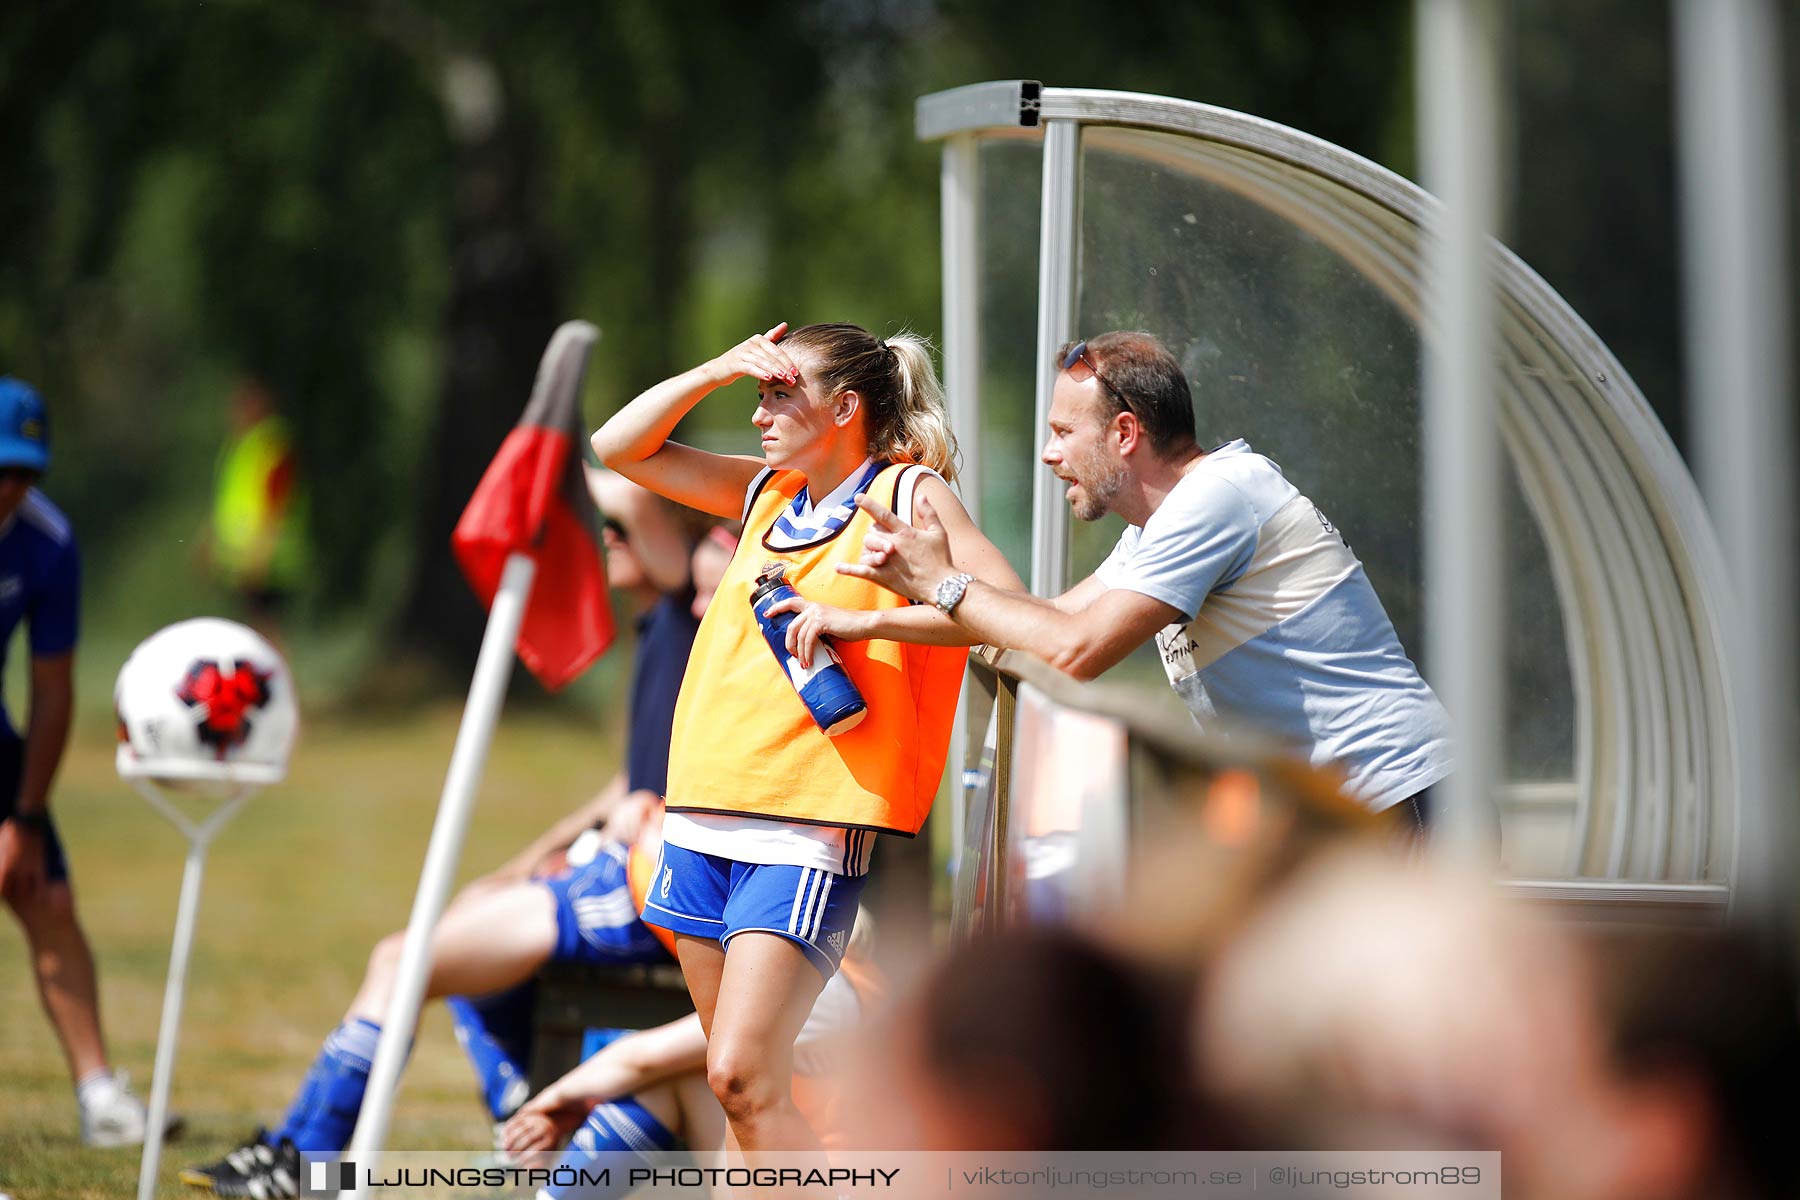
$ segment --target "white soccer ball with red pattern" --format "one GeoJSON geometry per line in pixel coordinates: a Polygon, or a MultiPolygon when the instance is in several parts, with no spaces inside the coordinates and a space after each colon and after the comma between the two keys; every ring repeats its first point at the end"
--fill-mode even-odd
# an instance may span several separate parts
{"type": "Polygon", "coordinates": [[[242,624],[215,618],[198,618],[167,626],[136,647],[119,674],[114,693],[119,739],[116,761],[120,776],[179,783],[269,784],[283,779],[298,730],[298,709],[291,676],[283,658],[263,637],[242,624]]]}

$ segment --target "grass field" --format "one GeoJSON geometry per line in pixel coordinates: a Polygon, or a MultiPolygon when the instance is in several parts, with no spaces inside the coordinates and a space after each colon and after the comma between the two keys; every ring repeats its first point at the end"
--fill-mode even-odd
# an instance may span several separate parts
{"type": "MultiPolygon", "coordinates": [[[[308,724],[287,782],[263,791],[225,830],[210,852],[187,988],[172,1101],[187,1118],[187,1134],[164,1149],[158,1196],[201,1196],[174,1181],[180,1165],[215,1158],[259,1124],[277,1121],[322,1038],[340,1019],[375,939],[406,922],[459,712],[452,707],[370,723],[308,724]]],[[[99,963],[103,1014],[111,1055],[147,1099],[185,845],[180,835],[114,775],[110,734],[100,720],[86,719],[71,743],[53,803],[70,857],[80,910],[99,963]]],[[[0,931],[0,1190],[20,1200],[134,1196],[139,1150],[85,1150],[79,1144],[75,1106],[63,1059],[36,998],[19,929],[8,920],[0,931]]],[[[617,763],[617,743],[591,721],[542,709],[503,719],[462,859],[465,880],[497,864],[605,780],[617,763]]],[[[491,1139],[472,1076],[439,1006],[429,1007],[396,1105],[390,1147],[480,1149],[491,1139]]]]}

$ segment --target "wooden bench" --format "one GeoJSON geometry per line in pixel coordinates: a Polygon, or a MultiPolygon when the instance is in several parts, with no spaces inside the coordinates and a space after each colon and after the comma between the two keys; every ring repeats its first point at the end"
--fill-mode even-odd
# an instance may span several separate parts
{"type": "Polygon", "coordinates": [[[668,1023],[694,1011],[680,968],[671,964],[619,966],[555,964],[543,968],[538,977],[533,1018],[534,1034],[529,1074],[534,1091],[550,1084],[578,1064],[588,1030],[597,1028],[644,1029],[668,1023]]]}

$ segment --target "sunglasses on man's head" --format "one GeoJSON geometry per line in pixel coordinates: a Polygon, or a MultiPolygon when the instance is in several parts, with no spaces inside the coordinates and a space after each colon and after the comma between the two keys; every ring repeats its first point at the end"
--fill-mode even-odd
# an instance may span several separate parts
{"type": "Polygon", "coordinates": [[[1084,382],[1091,377],[1098,380],[1102,386],[1116,401],[1135,414],[1135,409],[1128,396],[1118,389],[1103,375],[1087,353],[1088,343],[1084,340],[1072,345],[1062,358],[1061,370],[1069,374],[1071,380],[1077,383],[1084,382]]]}

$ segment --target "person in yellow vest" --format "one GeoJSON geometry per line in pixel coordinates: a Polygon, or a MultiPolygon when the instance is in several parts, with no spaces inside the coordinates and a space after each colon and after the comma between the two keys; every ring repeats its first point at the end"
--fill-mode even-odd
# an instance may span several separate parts
{"type": "Polygon", "coordinates": [[[877,834],[916,836],[941,779],[969,639],[948,616],[958,597],[920,606],[838,570],[857,561],[871,520],[853,501],[865,492],[904,514],[919,496],[941,511],[960,573],[994,572],[1020,586],[1004,558],[978,530],[950,489],[956,455],[927,346],[911,334],[881,340],[854,324],[810,325],[789,333],[784,323],[642,393],[593,434],[593,448],[606,466],[682,504],[743,522],[743,535],[698,632],[675,711],[662,858],[643,910],[644,921],[675,933],[679,960],[708,1038],[707,1078],[741,1150],[805,1150],[820,1142],[792,1101],[793,1045],[814,1001],[841,961],[877,834]],[[747,375],[757,383],[762,457],[719,455],[668,441],[676,425],[706,394],[747,375]],[[834,679],[837,660],[867,707],[859,720],[814,710],[820,679],[834,679]],[[774,567],[797,595],[756,612],[752,601],[774,567]],[[764,621],[787,617],[785,634],[764,635],[764,621]]]}
{"type": "Polygon", "coordinates": [[[273,395],[260,380],[247,377],[236,386],[229,401],[230,430],[218,460],[209,545],[212,564],[222,581],[245,600],[251,624],[266,632],[273,628],[287,599],[306,571],[306,504],[287,425],[277,413],[273,395]]]}

